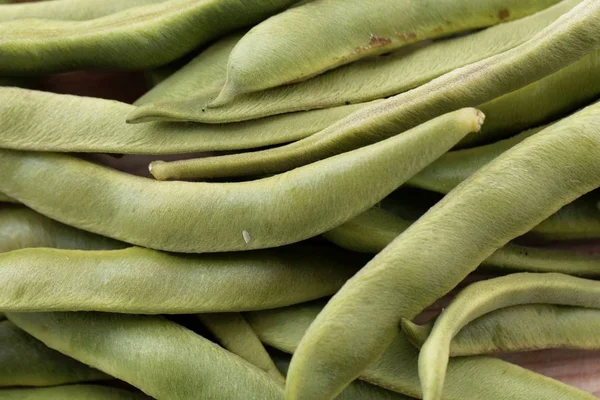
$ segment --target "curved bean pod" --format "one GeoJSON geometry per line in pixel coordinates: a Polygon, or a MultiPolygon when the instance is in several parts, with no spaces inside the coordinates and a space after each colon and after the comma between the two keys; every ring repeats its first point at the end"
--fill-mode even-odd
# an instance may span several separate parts
{"type": "Polygon", "coordinates": [[[13,323],[50,347],[129,383],[153,397],[160,399],[197,399],[202,398],[218,400],[283,400],[283,388],[261,370],[215,344],[181,326],[160,317],[98,313],[80,313],[12,313],[7,315],[13,323]],[[157,368],[155,362],[158,358],[169,368],[157,368]]]}
{"type": "MultiPolygon", "coordinates": [[[[381,252],[342,287],[311,326],[292,361],[287,386],[289,399],[330,399],[356,377],[364,367],[378,358],[391,341],[402,318],[412,319],[426,307],[452,289],[488,257],[511,240],[527,232],[568,203],[600,186],[600,102],[559,122],[509,150],[481,169],[456,188],[381,252]],[[350,330],[340,321],[347,321],[352,316],[361,316],[350,330]],[[323,376],[318,371],[327,371],[323,376]]],[[[582,2],[594,6],[600,14],[600,3],[582,2]]]]}
{"type": "Polygon", "coordinates": [[[35,18],[57,20],[66,20],[77,21],[93,19],[101,17],[134,7],[163,2],[164,0],[130,0],[126,1],[114,0],[56,0],[52,1],[41,1],[33,3],[5,5],[0,5],[0,22],[10,21],[18,19],[35,18]]]}
{"type": "Polygon", "coordinates": [[[462,290],[437,320],[431,333],[422,347],[419,356],[419,374],[422,386],[424,400],[432,400],[441,399],[446,367],[449,356],[449,349],[452,338],[459,330],[473,320],[485,314],[501,308],[520,304],[549,303],[594,308],[600,308],[600,283],[590,280],[559,274],[541,274],[519,273],[475,283],[462,290]]]}
{"type": "Polygon", "coordinates": [[[516,19],[539,11],[558,2],[558,0],[532,0],[527,2],[512,0],[489,0],[472,3],[456,0],[435,3],[435,12],[433,12],[433,3],[390,0],[381,0],[375,3],[369,3],[362,0],[347,0],[342,2],[330,1],[316,1],[283,12],[254,27],[234,48],[229,58],[226,84],[212,106],[226,104],[239,94],[258,91],[309,78],[339,66],[370,56],[384,53],[422,40],[450,35],[454,33],[493,25],[507,19],[516,19]]]}
{"type": "Polygon", "coordinates": [[[225,254],[210,254],[191,256],[164,253],[136,247],[110,251],[82,251],[50,249],[26,249],[0,254],[0,288],[0,308],[3,312],[58,311],[97,311],[144,314],[178,314],[243,311],[279,307],[316,299],[333,294],[364,264],[351,255],[312,246],[300,246],[266,251],[225,254]]]}
{"type": "MultiPolygon", "coordinates": [[[[464,356],[490,353],[527,351],[554,348],[562,348],[595,350],[600,349],[600,339],[597,334],[600,327],[600,310],[578,307],[570,307],[542,304],[528,304],[509,307],[490,312],[470,322],[459,331],[452,339],[450,346],[450,356],[464,356]]],[[[412,344],[420,348],[425,342],[433,327],[433,323],[420,326],[406,320],[402,320],[402,328],[412,344]]]]}
{"type": "Polygon", "coordinates": [[[428,164],[443,154],[469,133],[478,131],[485,117],[476,109],[462,109],[427,122],[412,130],[382,142],[334,157],[285,173],[256,181],[232,183],[159,182],[122,173],[65,155],[0,150],[0,190],[45,215],[73,226],[146,247],[179,252],[211,252],[245,250],[279,246],[303,240],[322,233],[352,218],[375,204],[428,164]]]}
{"type": "Polygon", "coordinates": [[[168,123],[157,123],[130,125],[124,123],[126,116],[134,107],[128,104],[101,99],[56,94],[13,88],[0,88],[0,131],[0,147],[21,150],[68,152],[94,152],[128,154],[169,154],[244,149],[289,142],[306,137],[350,114],[358,106],[348,106],[302,113],[297,113],[233,124],[217,125],[168,123]]]}
{"type": "MultiPolygon", "coordinates": [[[[350,103],[354,104],[395,95],[418,86],[455,69],[497,54],[522,44],[572,8],[582,0],[563,0],[555,5],[525,18],[503,23],[479,32],[456,38],[435,42],[426,46],[419,44],[386,56],[369,58],[349,64],[302,82],[239,96],[233,102],[216,108],[206,107],[210,97],[203,92],[197,95],[186,91],[186,96],[152,96],[153,89],[148,95],[154,97],[154,102],[144,104],[132,112],[127,121],[133,123],[161,120],[178,120],[217,123],[238,121],[303,110],[332,107],[350,103]]],[[[194,84],[190,70],[190,79],[183,80],[181,75],[181,92],[194,84]]]]}
{"type": "Polygon", "coordinates": [[[600,5],[592,0],[585,0],[539,33],[526,43],[505,52],[458,69],[410,91],[397,95],[361,109],[317,133],[297,142],[280,147],[237,155],[182,161],[168,164],[154,163],[163,177],[214,177],[269,174],[284,171],[369,144],[397,134],[422,122],[459,107],[481,104],[518,89],[522,88],[575,62],[591,52],[600,48],[600,37],[594,33],[600,25],[600,5]]]}
{"type": "Polygon", "coordinates": [[[127,9],[104,17],[86,21],[61,21],[34,19],[9,21],[0,24],[0,53],[4,54],[0,62],[0,73],[9,74],[44,73],[95,68],[122,69],[143,69],[163,65],[224,34],[243,26],[254,24],[291,4],[295,0],[170,0],[154,4],[127,9]]]}
{"type": "MultiPolygon", "coordinates": [[[[50,386],[81,382],[113,379],[110,376],[50,349],[43,344],[8,321],[2,321],[0,325],[0,375],[0,387],[15,386],[50,386]]],[[[0,398],[4,398],[1,389],[0,398]]]]}
{"type": "Polygon", "coordinates": [[[94,385],[68,385],[64,386],[41,388],[36,388],[0,389],[0,397],[5,400],[62,400],[66,399],[81,400],[150,400],[150,398],[141,393],[136,393],[117,388],[94,385]]]}
{"type": "Polygon", "coordinates": [[[24,207],[0,209],[0,253],[8,252],[24,248],[45,247],[62,249],[97,250],[111,250],[125,248],[126,244],[104,237],[76,229],[53,220],[24,207]]]}
{"type": "Polygon", "coordinates": [[[274,379],[280,382],[284,382],[284,378],[259,339],[248,323],[242,315],[238,313],[208,313],[196,315],[200,320],[215,336],[223,347],[264,371],[274,379]]]}
{"type": "MultiPolygon", "coordinates": [[[[552,398],[585,399],[595,399],[593,395],[587,393],[498,359],[485,357],[463,357],[451,359],[448,366],[448,377],[445,385],[444,400],[482,399],[503,399],[509,392],[512,400],[546,400],[552,398]],[[498,376],[504,377],[499,381],[498,376]]],[[[324,304],[320,302],[313,302],[279,309],[245,313],[247,319],[262,341],[271,346],[288,353],[294,353],[305,332],[321,310],[324,304]]],[[[421,391],[418,373],[418,351],[408,341],[402,332],[398,330],[394,340],[378,361],[364,369],[361,373],[360,379],[375,385],[421,399],[421,391]]]]}

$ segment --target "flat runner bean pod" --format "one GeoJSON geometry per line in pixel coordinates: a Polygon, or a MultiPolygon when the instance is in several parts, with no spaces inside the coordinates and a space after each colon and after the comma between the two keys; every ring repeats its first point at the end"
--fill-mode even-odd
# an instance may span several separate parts
{"type": "MultiPolygon", "coordinates": [[[[600,186],[600,102],[557,123],[509,150],[481,169],[453,190],[364,267],[337,292],[311,326],[293,358],[287,384],[288,400],[307,399],[331,399],[356,377],[365,366],[375,361],[390,343],[402,318],[411,319],[458,284],[483,261],[511,240],[527,232],[568,203],[600,186]],[[345,323],[353,318],[351,329],[345,323]]],[[[600,12],[600,2],[585,2],[597,8],[600,12]]]]}
{"type": "Polygon", "coordinates": [[[291,144],[271,149],[238,155],[184,161],[165,164],[158,162],[152,164],[156,177],[163,178],[189,177],[189,178],[269,174],[284,171],[363,146],[397,134],[418,124],[459,107],[482,104],[509,92],[522,88],[575,62],[591,52],[600,49],[600,36],[595,34],[600,24],[600,4],[593,0],[585,0],[525,43],[508,51],[455,70],[417,88],[363,108],[323,130],[307,138],[291,144]]]}
{"type": "Polygon", "coordinates": [[[94,68],[107,69],[146,69],[166,64],[222,35],[244,26],[251,25],[275,13],[291,4],[292,0],[169,0],[158,3],[127,9],[107,16],[86,21],[62,21],[35,19],[8,21],[0,24],[0,53],[4,54],[0,62],[0,74],[22,74],[45,73],[94,68]]]}
{"type": "Polygon", "coordinates": [[[200,320],[218,340],[223,347],[264,371],[274,379],[280,382],[284,382],[284,378],[281,374],[262,343],[243,316],[239,313],[207,313],[196,315],[200,320]]]}
{"type": "MultiPolygon", "coordinates": [[[[569,386],[498,359],[485,357],[463,357],[450,359],[444,395],[445,400],[485,399],[542,400],[563,398],[567,399],[594,399],[594,396],[569,386]]],[[[290,354],[294,352],[309,326],[321,310],[324,304],[319,301],[284,308],[255,312],[245,313],[246,318],[264,343],[290,354]]],[[[418,373],[418,351],[408,341],[402,332],[398,330],[394,340],[378,361],[364,369],[359,379],[384,388],[417,398],[421,398],[421,391],[418,373]]]]}
{"type": "Polygon", "coordinates": [[[80,400],[150,400],[150,398],[141,393],[137,393],[117,388],[94,385],[67,385],[62,386],[43,388],[22,388],[0,389],[0,397],[4,400],[63,400],[67,399],[80,400]]]}
{"type": "MultiPolygon", "coordinates": [[[[181,73],[181,88],[176,88],[182,95],[173,96],[169,93],[156,93],[152,90],[146,95],[152,97],[153,102],[139,102],[135,105],[142,105],[129,116],[128,121],[134,123],[158,120],[178,120],[217,123],[238,121],[303,110],[332,107],[350,103],[354,104],[391,96],[416,87],[452,70],[500,53],[522,44],[572,8],[582,0],[564,0],[531,16],[497,25],[482,31],[452,39],[438,41],[428,45],[418,44],[383,57],[372,57],[349,64],[302,82],[239,96],[231,103],[215,108],[205,107],[212,97],[203,91],[197,95],[186,89],[195,85],[191,72],[186,80],[181,73]]],[[[198,74],[202,73],[198,62],[198,74]]],[[[226,59],[221,68],[226,68],[226,59]]]]}
{"type": "Polygon", "coordinates": [[[431,333],[421,349],[419,357],[419,376],[421,380],[424,400],[432,400],[441,399],[446,367],[449,356],[449,349],[452,338],[459,330],[473,320],[485,314],[501,308],[522,304],[547,303],[594,308],[600,308],[600,282],[559,274],[541,274],[519,273],[475,283],[462,290],[437,320],[431,333]]]}
{"type": "Polygon", "coordinates": [[[4,5],[0,5],[0,22],[22,19],[33,18],[56,20],[70,20],[75,21],[88,20],[101,17],[134,7],[163,2],[164,0],[130,0],[126,1],[118,0],[59,0],[49,1],[48,0],[31,3],[4,5]]]}
{"type": "Polygon", "coordinates": [[[0,147],[21,150],[67,152],[94,152],[128,154],[168,154],[245,149],[284,143],[304,138],[345,117],[359,107],[354,105],[272,117],[248,122],[221,125],[166,123],[155,123],[136,125],[128,125],[123,122],[134,107],[128,104],[101,99],[57,94],[14,88],[0,88],[0,147]]]}
{"type": "MultiPolygon", "coordinates": [[[[0,326],[0,382],[0,387],[15,386],[52,386],[73,383],[103,380],[110,380],[112,377],[68,357],[46,346],[8,321],[1,321],[0,326]]],[[[4,398],[0,389],[0,398],[4,398]]]]}
{"type": "MultiPolygon", "coordinates": [[[[562,348],[596,350],[600,348],[600,339],[597,334],[600,327],[600,311],[595,309],[544,304],[528,304],[503,308],[486,314],[470,322],[459,331],[452,339],[450,347],[450,356],[464,356],[490,353],[527,351],[554,348],[562,348]]],[[[413,344],[420,348],[425,342],[433,327],[433,323],[420,326],[406,320],[402,320],[402,329],[413,344]]]]}
{"type": "Polygon", "coordinates": [[[0,253],[8,252],[24,248],[45,247],[62,249],[97,250],[111,250],[125,248],[126,244],[104,237],[76,229],[53,220],[25,207],[0,208],[0,253]]]}
{"type": "Polygon", "coordinates": [[[315,236],[343,223],[374,205],[431,162],[443,154],[469,133],[478,131],[485,117],[476,109],[463,109],[442,116],[388,140],[278,175],[256,181],[233,183],[160,182],[119,172],[66,155],[0,150],[0,190],[44,215],[79,228],[146,247],[179,252],[212,252],[246,250],[279,246],[300,241],[315,236]]]}
{"type": "Polygon", "coordinates": [[[422,40],[445,36],[458,32],[490,26],[505,20],[516,19],[536,12],[557,3],[559,0],[488,0],[470,3],[459,0],[450,0],[443,3],[432,1],[413,2],[409,0],[381,0],[375,3],[358,0],[339,1],[315,1],[279,14],[256,26],[236,45],[229,58],[226,85],[212,105],[221,105],[230,101],[239,94],[258,91],[306,79],[342,65],[370,56],[384,53],[422,40]]]}
{"type": "Polygon", "coordinates": [[[278,307],[312,300],[333,294],[364,264],[364,260],[334,249],[311,246],[297,246],[261,251],[227,254],[181,255],[134,247],[122,250],[104,251],[85,251],[50,249],[25,249],[0,254],[0,308],[3,312],[74,311],[97,311],[144,314],[179,314],[244,311],[278,307]]]}
{"type": "Polygon", "coordinates": [[[160,317],[117,314],[79,312],[75,313],[12,313],[7,315],[13,323],[50,347],[133,385],[149,395],[158,399],[267,400],[283,400],[283,387],[256,367],[186,328],[160,317]],[[161,367],[156,365],[156,359],[161,360],[161,367]]]}

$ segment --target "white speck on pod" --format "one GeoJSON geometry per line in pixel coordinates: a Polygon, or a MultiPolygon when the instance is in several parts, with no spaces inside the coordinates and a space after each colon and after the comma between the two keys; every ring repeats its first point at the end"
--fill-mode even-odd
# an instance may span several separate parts
{"type": "Polygon", "coordinates": [[[248,232],[244,230],[242,233],[243,238],[246,244],[248,244],[250,240],[250,236],[249,232],[248,232]]]}

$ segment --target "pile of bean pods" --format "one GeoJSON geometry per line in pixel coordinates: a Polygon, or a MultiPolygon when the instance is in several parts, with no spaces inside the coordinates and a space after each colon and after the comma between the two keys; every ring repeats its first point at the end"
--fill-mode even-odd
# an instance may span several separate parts
{"type": "Polygon", "coordinates": [[[0,0],[0,399],[319,400],[580,400],[596,398],[593,394],[502,360],[492,354],[557,348],[600,350],[600,172],[600,0],[50,0],[35,2],[0,0]],[[107,85],[127,87],[135,77],[144,83],[133,104],[47,84],[71,77],[81,84],[97,71],[108,75],[107,85]],[[443,297],[447,305],[439,316],[422,313],[443,297]]]}

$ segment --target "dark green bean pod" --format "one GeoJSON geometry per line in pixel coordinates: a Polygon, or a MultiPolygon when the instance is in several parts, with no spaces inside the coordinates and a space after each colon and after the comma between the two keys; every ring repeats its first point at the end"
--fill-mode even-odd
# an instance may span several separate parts
{"type": "Polygon", "coordinates": [[[222,35],[244,26],[251,25],[266,18],[291,4],[294,0],[169,0],[158,3],[127,9],[107,16],[86,21],[60,21],[40,19],[17,20],[0,23],[0,74],[44,73],[95,68],[128,69],[146,69],[166,64],[222,35]]]}
{"type": "MultiPolygon", "coordinates": [[[[511,400],[586,399],[595,399],[593,395],[495,358],[481,357],[462,357],[450,359],[444,394],[444,400],[487,399],[505,399],[509,392],[511,400]]],[[[245,313],[247,319],[262,341],[268,345],[288,353],[294,353],[306,331],[323,307],[324,303],[314,302],[278,309],[245,313]]],[[[360,379],[383,388],[417,398],[421,398],[421,389],[418,374],[418,350],[413,347],[402,332],[398,330],[394,340],[384,353],[381,358],[361,372],[360,379]]],[[[354,319],[347,321],[352,324],[354,319]]]]}
{"type": "MultiPolygon", "coordinates": [[[[152,166],[158,179],[182,177],[193,178],[272,174],[281,172],[384,139],[444,113],[466,105],[479,105],[526,86],[576,62],[591,52],[600,49],[600,36],[595,34],[600,26],[600,5],[592,0],[585,0],[524,44],[497,55],[455,70],[417,88],[362,108],[314,135],[285,146],[244,154],[167,163],[154,162],[152,166]]],[[[534,95],[535,102],[541,101],[534,95]]]]}
{"type": "Polygon", "coordinates": [[[452,39],[441,40],[425,46],[421,43],[385,56],[368,58],[349,64],[302,82],[239,96],[231,103],[215,108],[205,106],[216,94],[210,95],[195,83],[195,76],[204,76],[203,70],[213,66],[206,61],[218,62],[218,81],[224,83],[225,77],[226,59],[231,49],[218,44],[225,54],[218,59],[212,50],[207,50],[205,56],[200,56],[193,67],[191,62],[187,68],[177,73],[177,85],[170,85],[176,96],[161,89],[152,90],[135,105],[142,105],[129,116],[128,121],[134,123],[158,120],[177,120],[219,123],[253,119],[288,112],[353,104],[391,96],[416,87],[455,69],[497,54],[522,44],[578,4],[582,0],[563,0],[555,5],[525,18],[503,23],[482,31],[452,39]],[[189,89],[198,87],[198,93],[189,89]],[[198,71],[192,73],[192,67],[198,71]]]}
{"type": "Polygon", "coordinates": [[[0,389],[0,397],[4,400],[63,400],[67,399],[72,400],[150,400],[150,398],[141,393],[136,393],[122,389],[95,385],[69,385],[44,388],[26,388],[0,389]]]}
{"type": "Polygon", "coordinates": [[[357,109],[355,105],[276,116],[253,121],[220,125],[168,123],[156,123],[129,125],[124,123],[126,116],[135,108],[128,104],[101,99],[57,94],[14,88],[0,88],[0,132],[0,147],[23,150],[66,152],[94,152],[128,154],[167,154],[246,149],[289,142],[304,138],[347,116],[357,109]]]}
{"type": "MultiPolygon", "coordinates": [[[[19,386],[52,386],[73,383],[113,379],[112,377],[68,357],[47,347],[42,343],[17,327],[9,321],[1,321],[0,326],[0,387],[19,386]]],[[[4,399],[2,395],[0,389],[0,398],[4,399]]]]}
{"type": "Polygon", "coordinates": [[[231,183],[160,182],[119,172],[66,155],[47,153],[0,150],[0,190],[44,215],[76,227],[135,244],[167,251],[188,252],[213,252],[247,250],[279,246],[300,241],[320,234],[353,218],[378,202],[431,162],[443,154],[469,133],[478,131],[485,117],[475,109],[462,109],[431,120],[407,132],[384,141],[281,174],[255,181],[231,183]]]}
{"type": "MultiPolygon", "coordinates": [[[[588,308],[545,304],[529,304],[509,307],[491,312],[474,320],[461,329],[453,338],[450,347],[450,356],[465,356],[491,353],[528,351],[552,348],[562,348],[596,350],[600,349],[600,338],[598,334],[600,327],[600,310],[588,308]]],[[[406,320],[402,320],[402,328],[412,344],[420,348],[425,342],[433,327],[433,323],[420,326],[406,320]]]]}
{"type": "Polygon", "coordinates": [[[0,253],[26,248],[39,247],[45,247],[61,249],[98,250],[108,250],[124,248],[129,245],[111,239],[76,229],[46,217],[32,210],[22,207],[0,208],[0,253]]]}
{"type": "Polygon", "coordinates": [[[129,383],[158,400],[178,399],[185,400],[209,399],[214,400],[283,400],[283,387],[258,368],[189,330],[162,317],[118,314],[80,312],[76,313],[12,313],[7,315],[13,323],[53,349],[129,383]],[[156,360],[162,360],[157,365],[156,360]]]}

